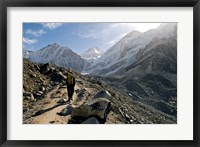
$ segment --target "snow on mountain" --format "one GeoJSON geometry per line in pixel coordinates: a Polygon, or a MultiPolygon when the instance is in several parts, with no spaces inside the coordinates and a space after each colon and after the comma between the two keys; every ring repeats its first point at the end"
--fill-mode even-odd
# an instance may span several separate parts
{"type": "MultiPolygon", "coordinates": [[[[165,38],[156,38],[154,39],[148,44],[143,48],[139,50],[136,57],[136,61],[132,64],[125,68],[123,71],[127,77],[134,74],[140,74],[140,76],[142,72],[144,74],[147,73],[162,73],[162,75],[169,74],[177,74],[177,40],[176,36],[174,36],[167,39],[165,38]]],[[[118,74],[122,74],[122,71],[118,73],[118,74]]]]}
{"type": "Polygon", "coordinates": [[[64,47],[59,45],[55,43],[53,44],[51,44],[39,50],[32,52],[29,56],[29,60],[34,62],[41,63],[49,63],[54,64],[58,66],[67,68],[71,68],[74,70],[79,72],[82,71],[86,63],[87,62],[80,57],[82,56],[80,56],[67,47],[64,47]]]}
{"type": "Polygon", "coordinates": [[[124,68],[130,65],[135,62],[137,53],[139,49],[144,48],[152,39],[157,38],[168,38],[175,35],[176,33],[176,23],[162,23],[158,28],[149,30],[149,31],[142,33],[137,31],[133,31],[129,33],[118,42],[110,48],[99,58],[89,66],[87,66],[87,69],[85,69],[86,72],[96,74],[107,75],[117,71],[118,70],[122,68],[124,68]]]}
{"type": "Polygon", "coordinates": [[[97,59],[100,58],[103,53],[103,52],[100,48],[96,47],[92,47],[90,48],[81,55],[82,58],[86,60],[90,60],[88,61],[92,60],[92,61],[97,59]]]}

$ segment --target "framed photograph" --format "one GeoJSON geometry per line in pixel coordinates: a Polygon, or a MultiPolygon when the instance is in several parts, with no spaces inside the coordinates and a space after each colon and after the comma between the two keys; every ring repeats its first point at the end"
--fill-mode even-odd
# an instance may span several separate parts
{"type": "Polygon", "coordinates": [[[0,19],[1,25],[0,51],[1,59],[1,109],[0,113],[1,131],[1,146],[114,146],[199,146],[199,105],[198,96],[199,72],[198,68],[199,64],[199,10],[200,4],[198,0],[160,1],[155,0],[149,1],[142,0],[124,1],[119,0],[111,1],[90,0],[86,1],[53,0],[45,1],[8,0],[0,2],[1,15],[0,19]]]}

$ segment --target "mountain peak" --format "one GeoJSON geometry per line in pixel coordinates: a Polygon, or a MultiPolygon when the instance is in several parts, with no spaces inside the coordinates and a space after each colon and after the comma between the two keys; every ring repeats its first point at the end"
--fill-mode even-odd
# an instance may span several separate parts
{"type": "Polygon", "coordinates": [[[101,48],[96,47],[92,47],[87,50],[89,53],[89,51],[94,52],[98,54],[101,53],[99,54],[103,53],[103,50],[99,49],[101,48]]]}
{"type": "Polygon", "coordinates": [[[129,38],[132,37],[130,38],[136,37],[142,34],[141,32],[134,30],[132,31],[123,37],[125,38],[129,38]]]}
{"type": "Polygon", "coordinates": [[[100,57],[101,57],[102,53],[103,55],[103,50],[99,49],[101,48],[96,47],[92,47],[90,48],[84,52],[81,56],[83,58],[87,60],[94,60],[100,57]]]}
{"type": "Polygon", "coordinates": [[[69,67],[78,72],[82,71],[84,66],[85,66],[85,61],[77,54],[70,49],[71,48],[60,46],[59,44],[55,43],[51,44],[50,44],[45,47],[44,47],[41,49],[31,53],[29,56],[29,60],[33,62],[42,63],[51,63],[61,67],[69,68],[69,67]]]}
{"type": "Polygon", "coordinates": [[[53,44],[48,44],[47,47],[51,46],[56,47],[60,47],[60,45],[56,43],[51,43],[53,44]]]}

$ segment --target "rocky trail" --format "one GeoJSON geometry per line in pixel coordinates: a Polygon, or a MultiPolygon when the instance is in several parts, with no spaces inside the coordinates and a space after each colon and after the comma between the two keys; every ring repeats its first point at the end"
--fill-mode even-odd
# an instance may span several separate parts
{"type": "Polygon", "coordinates": [[[73,96],[73,100],[69,102],[65,102],[64,103],[63,98],[67,99],[67,90],[66,86],[58,85],[57,85],[54,87],[48,92],[46,94],[44,98],[36,103],[34,107],[30,110],[29,111],[29,118],[24,121],[25,125],[26,123],[37,124],[50,124],[48,123],[55,124],[61,124],[66,123],[69,121],[69,117],[59,115],[59,114],[66,106],[70,105],[73,107],[77,107],[83,104],[84,103],[84,99],[78,98],[78,95],[81,95],[80,85],[81,85],[78,81],[77,84],[75,87],[76,90],[75,91],[73,96]]]}
{"type": "Polygon", "coordinates": [[[65,82],[64,82],[66,70],[64,69],[60,69],[57,67],[53,67],[49,64],[43,65],[38,65],[29,61],[25,61],[24,79],[24,83],[23,104],[23,123],[26,124],[167,124],[176,123],[176,119],[174,116],[166,114],[151,106],[146,104],[141,101],[136,100],[135,96],[123,89],[118,87],[114,84],[92,77],[83,76],[77,73],[76,74],[76,82],[75,91],[73,96],[73,100],[69,102],[64,102],[62,98],[68,99],[67,94],[67,90],[65,82]]]}
{"type": "MultiPolygon", "coordinates": [[[[69,102],[65,102],[64,103],[63,98],[68,99],[67,96],[67,90],[66,85],[59,84],[51,88],[51,90],[47,92],[46,93],[42,99],[34,103],[32,107],[29,108],[24,117],[24,124],[61,124],[72,123],[71,120],[71,112],[67,116],[68,111],[73,111],[67,109],[73,108],[71,109],[79,108],[89,101],[90,101],[94,98],[96,93],[98,93],[98,92],[101,88],[100,86],[94,85],[93,87],[87,82],[77,78],[76,82],[75,91],[73,97],[73,99],[69,102]]],[[[89,120],[89,122],[92,122],[99,123],[99,121],[94,117],[102,114],[94,114],[88,117],[93,119],[89,120]]],[[[101,109],[102,113],[104,113],[103,109],[102,111],[101,109]]],[[[98,94],[96,96],[97,97],[99,97],[98,94]]],[[[83,119],[85,118],[80,118],[83,119]]]]}

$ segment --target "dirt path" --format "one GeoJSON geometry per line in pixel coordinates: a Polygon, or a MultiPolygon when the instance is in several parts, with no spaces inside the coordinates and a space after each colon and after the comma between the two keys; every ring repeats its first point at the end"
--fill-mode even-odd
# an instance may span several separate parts
{"type": "Polygon", "coordinates": [[[65,103],[57,103],[63,98],[64,98],[68,99],[67,94],[67,90],[66,86],[61,86],[59,85],[54,87],[51,91],[47,93],[43,100],[37,105],[37,108],[41,108],[33,115],[29,119],[25,120],[25,123],[32,124],[66,124],[68,121],[70,117],[71,116],[61,116],[57,114],[68,105],[73,105],[71,106],[76,107],[82,104],[84,100],[84,99],[77,98],[79,93],[80,95],[81,89],[80,87],[82,86],[79,82],[75,87],[75,91],[73,96],[73,100],[69,102],[65,103]]]}

